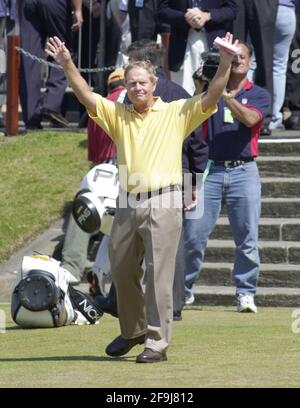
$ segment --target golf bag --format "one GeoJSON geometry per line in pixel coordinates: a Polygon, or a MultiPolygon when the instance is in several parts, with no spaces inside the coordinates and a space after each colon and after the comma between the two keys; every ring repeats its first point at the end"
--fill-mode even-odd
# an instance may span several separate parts
{"type": "Polygon", "coordinates": [[[14,321],[20,326],[26,328],[42,328],[59,327],[74,324],[95,324],[104,313],[95,304],[91,297],[73,288],[70,284],[77,280],[67,270],[60,266],[60,263],[54,259],[44,255],[34,255],[32,256],[24,256],[21,267],[16,279],[15,288],[12,295],[11,310],[11,314],[14,321]]]}
{"type": "Polygon", "coordinates": [[[92,168],[83,179],[80,185],[79,190],[73,202],[72,211],[73,217],[80,228],[87,233],[94,234],[100,231],[105,235],[109,235],[111,228],[116,207],[116,202],[119,192],[118,169],[114,164],[108,163],[103,163],[92,168]]]}

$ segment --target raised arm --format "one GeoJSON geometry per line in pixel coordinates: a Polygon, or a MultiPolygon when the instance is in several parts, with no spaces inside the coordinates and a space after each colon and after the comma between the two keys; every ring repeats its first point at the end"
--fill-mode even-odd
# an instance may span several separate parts
{"type": "Polygon", "coordinates": [[[76,67],[72,60],[71,55],[69,51],[61,40],[57,37],[50,37],[46,45],[45,52],[55,60],[58,64],[62,66],[67,79],[75,94],[80,103],[81,103],[90,111],[96,113],[96,98],[89,86],[76,67]]]}
{"type": "MultiPolygon", "coordinates": [[[[219,48],[220,54],[220,61],[217,72],[214,77],[210,83],[207,91],[202,97],[202,110],[205,111],[211,106],[216,104],[222,96],[228,82],[230,74],[232,61],[233,61],[234,55],[226,50],[225,48],[221,47],[219,48]]],[[[233,37],[231,33],[227,33],[224,40],[232,45],[233,37]]],[[[234,45],[238,44],[237,40],[234,45]]]]}

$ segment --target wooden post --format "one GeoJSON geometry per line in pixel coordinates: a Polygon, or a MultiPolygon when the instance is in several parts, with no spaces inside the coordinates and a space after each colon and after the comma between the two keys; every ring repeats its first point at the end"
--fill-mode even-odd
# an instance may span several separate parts
{"type": "Polygon", "coordinates": [[[19,101],[19,71],[20,60],[19,53],[16,49],[16,46],[19,46],[20,42],[19,36],[8,36],[7,39],[7,98],[6,106],[7,104],[6,115],[6,130],[8,136],[14,136],[18,135],[18,125],[19,115],[18,111],[19,101]]]}

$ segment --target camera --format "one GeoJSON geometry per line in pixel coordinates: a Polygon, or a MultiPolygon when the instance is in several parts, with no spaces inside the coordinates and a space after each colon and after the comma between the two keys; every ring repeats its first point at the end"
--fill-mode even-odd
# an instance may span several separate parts
{"type": "MultiPolygon", "coordinates": [[[[220,59],[220,55],[218,49],[216,48],[212,48],[208,51],[202,53],[201,56],[204,62],[203,65],[201,78],[193,78],[196,79],[200,79],[204,81],[210,82],[216,73],[216,72],[218,68],[220,59]]],[[[195,75],[198,72],[196,71],[195,75]]]]}

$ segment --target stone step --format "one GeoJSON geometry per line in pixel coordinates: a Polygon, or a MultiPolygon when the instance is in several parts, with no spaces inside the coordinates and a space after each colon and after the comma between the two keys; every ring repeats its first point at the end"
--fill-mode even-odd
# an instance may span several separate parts
{"type": "Polygon", "coordinates": [[[276,177],[261,177],[262,192],[262,196],[266,198],[291,198],[295,197],[296,199],[299,195],[300,187],[300,178],[276,177]]]}
{"type": "MultiPolygon", "coordinates": [[[[300,288],[293,288],[289,287],[285,288],[261,287],[258,287],[256,296],[255,297],[255,302],[258,307],[299,307],[300,292],[300,288]]],[[[195,297],[195,302],[190,306],[186,306],[187,309],[196,306],[206,305],[213,306],[231,306],[236,307],[235,287],[215,286],[196,286],[194,295],[195,297]]]]}
{"type": "MultiPolygon", "coordinates": [[[[266,218],[300,218],[300,198],[262,198],[261,203],[261,217],[266,218]]],[[[226,215],[226,205],[224,205],[221,211],[221,215],[226,215]]]]}
{"type": "MultiPolygon", "coordinates": [[[[270,287],[289,287],[300,288],[300,265],[274,264],[261,264],[260,267],[259,286],[270,287]]],[[[216,285],[231,286],[235,284],[232,275],[233,263],[208,262],[204,262],[197,280],[197,285],[218,286],[216,285]]]]}
{"type": "MultiPolygon", "coordinates": [[[[284,264],[293,264],[295,265],[300,264],[300,242],[282,241],[259,241],[259,250],[261,263],[284,264]]],[[[235,246],[233,240],[209,240],[205,253],[205,262],[228,262],[232,263],[234,259],[235,246]]]]}
{"type": "Polygon", "coordinates": [[[266,156],[262,156],[257,158],[257,162],[260,174],[263,177],[292,177],[297,176],[300,172],[300,156],[296,156],[291,156],[286,157],[282,156],[272,156],[268,157],[266,156]]]}
{"type": "MultiPolygon", "coordinates": [[[[299,241],[300,233],[300,220],[291,218],[261,218],[259,225],[259,239],[265,241],[299,241]]],[[[232,239],[232,234],[228,219],[227,217],[219,217],[217,223],[213,232],[210,239],[232,239]]]]}
{"type": "MultiPolygon", "coordinates": [[[[259,157],[266,156],[278,155],[283,156],[294,156],[300,153],[300,138],[271,138],[269,137],[265,138],[259,138],[259,157]]],[[[299,137],[300,132],[299,131],[297,133],[299,137]]]]}
{"type": "MultiPolygon", "coordinates": [[[[186,310],[195,306],[231,306],[236,307],[236,297],[235,293],[236,289],[234,286],[223,286],[219,282],[216,286],[211,286],[196,284],[194,290],[195,302],[190,306],[185,306],[186,310]]],[[[255,302],[257,306],[264,307],[299,307],[300,289],[291,287],[268,287],[258,286],[255,298],[255,302]]],[[[76,288],[88,294],[88,284],[81,284],[76,288]]]]}
{"type": "Polygon", "coordinates": [[[300,218],[300,198],[262,198],[262,202],[261,215],[263,217],[270,218],[274,217],[278,218],[278,217],[282,218],[286,217],[291,218],[300,218]]]}

